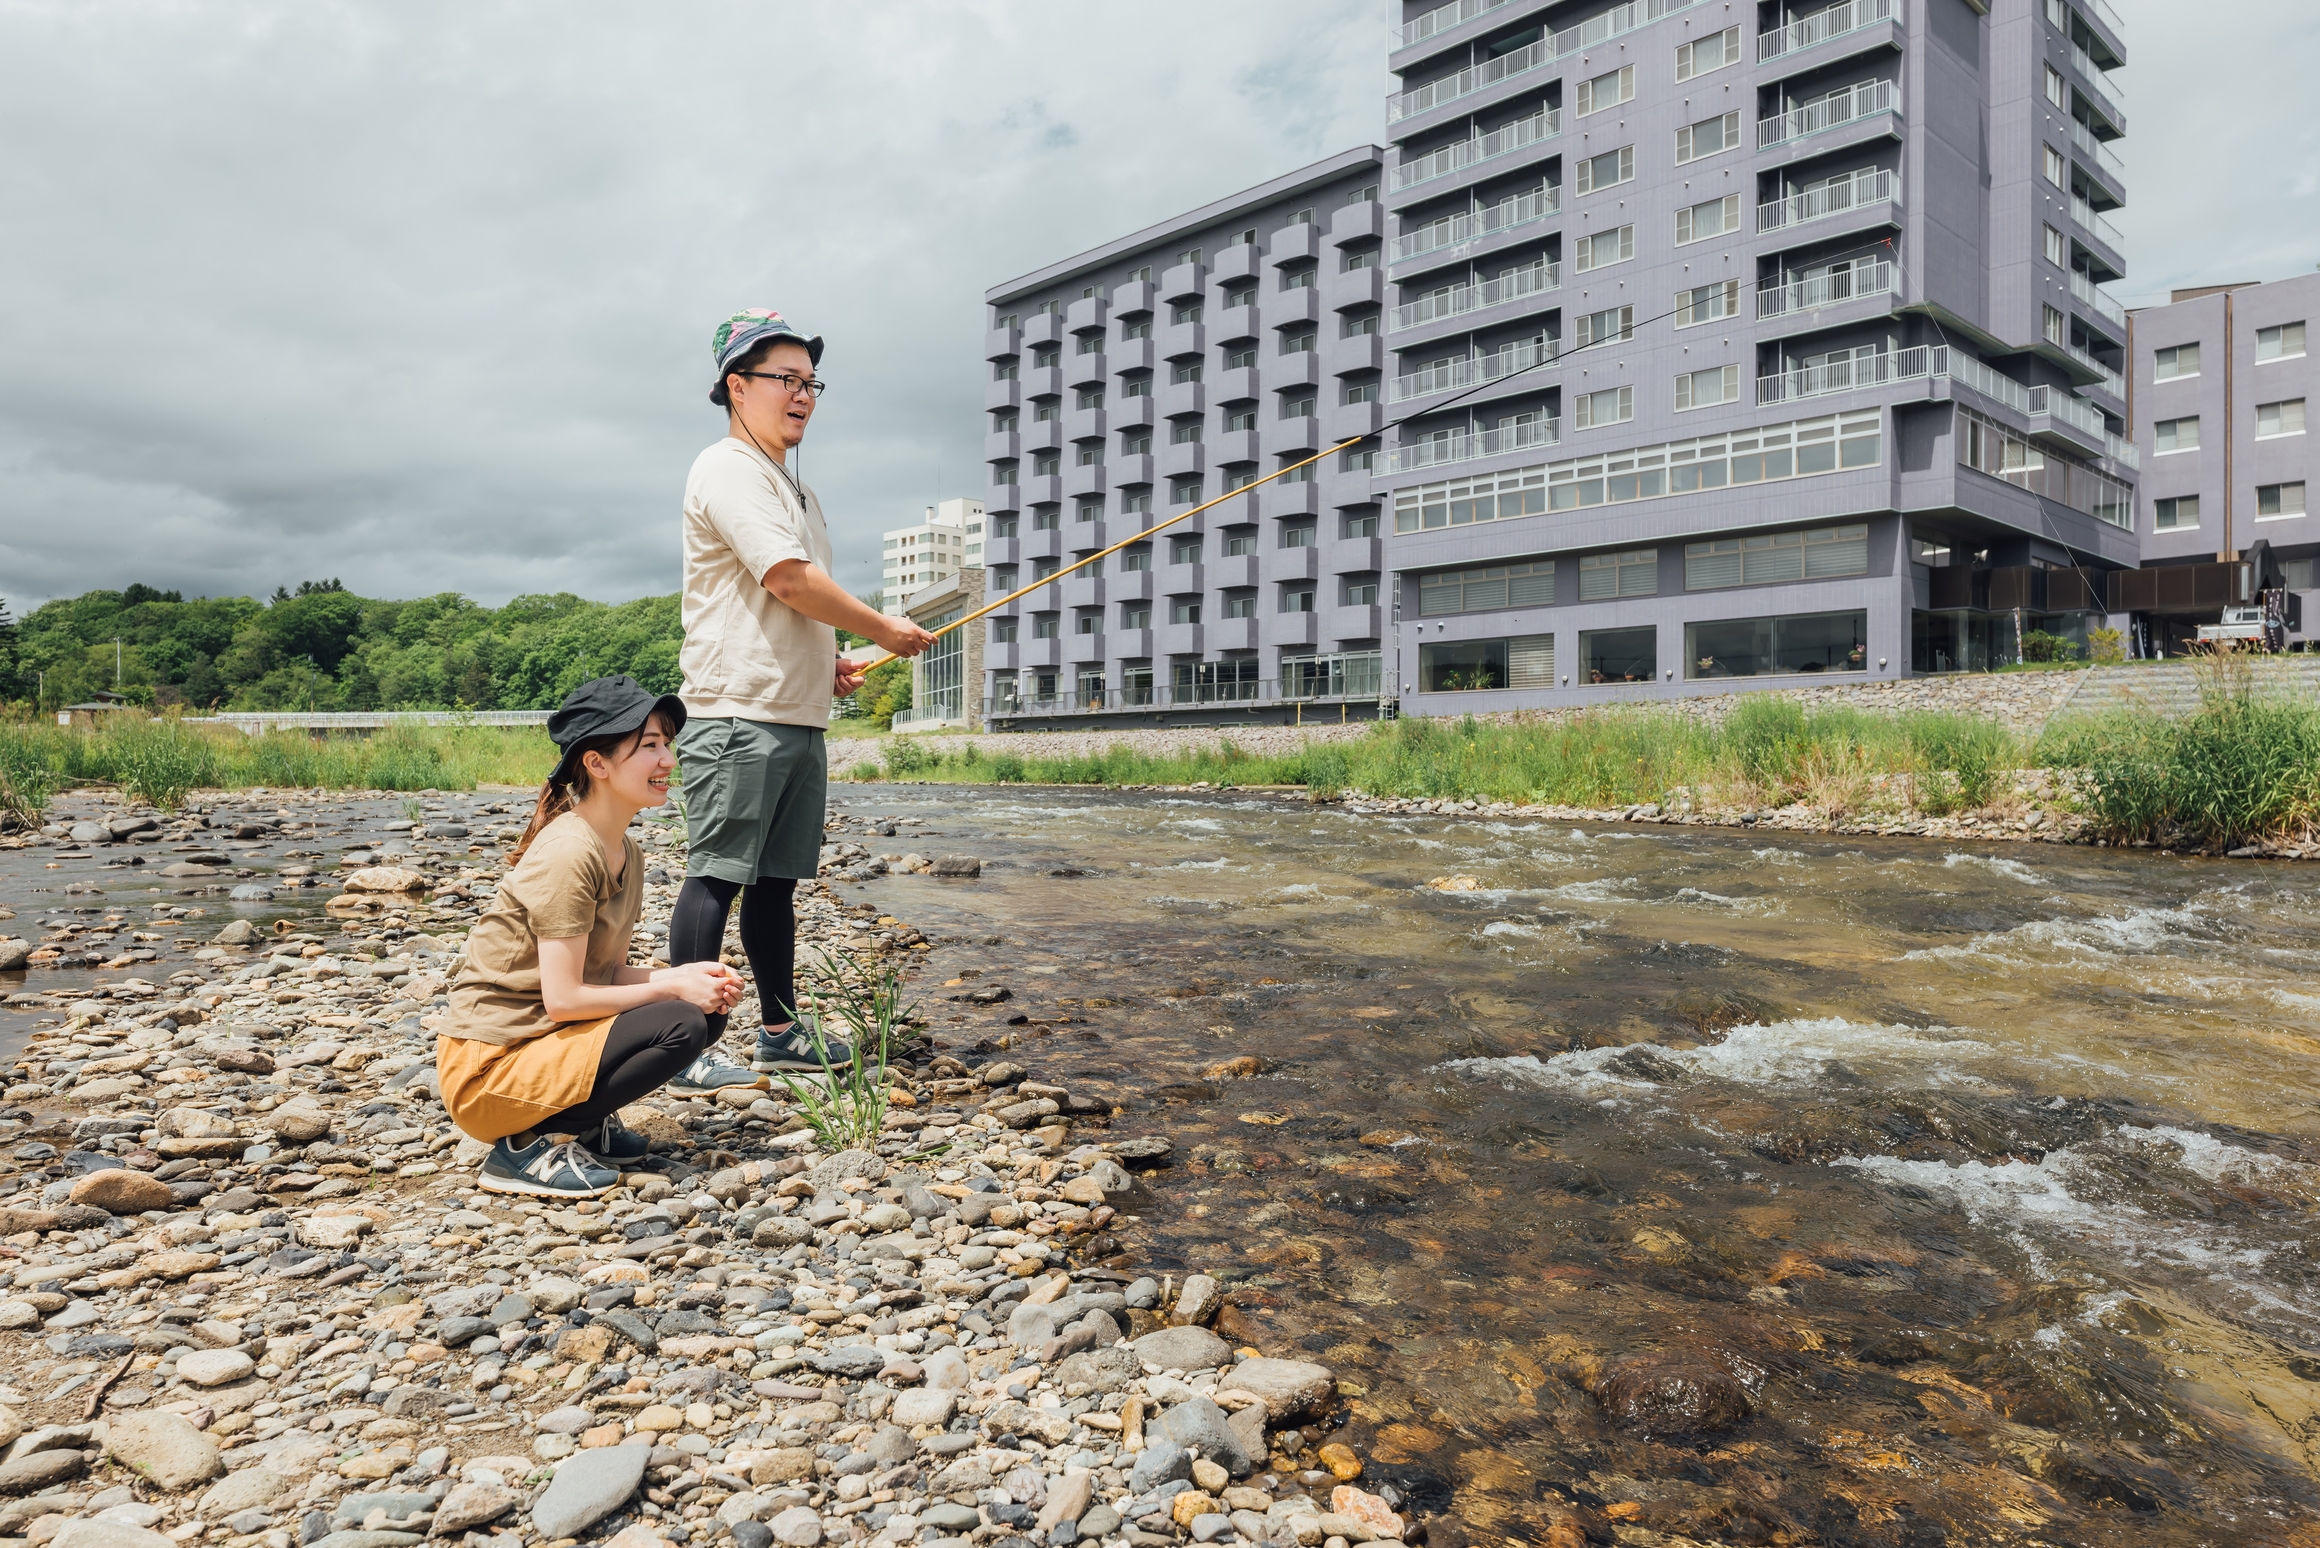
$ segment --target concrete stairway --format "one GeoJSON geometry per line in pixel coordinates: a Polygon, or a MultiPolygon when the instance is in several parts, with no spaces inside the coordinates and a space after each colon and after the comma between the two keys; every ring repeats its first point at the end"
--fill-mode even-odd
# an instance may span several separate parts
{"type": "MultiPolygon", "coordinates": [[[[2196,710],[2200,704],[2197,672],[2190,661],[2177,659],[2089,669],[2077,692],[2055,712],[2054,720],[2117,709],[2132,709],[2175,718],[2196,710]]],[[[2252,663],[2257,692],[2310,701],[2320,695],[2320,655],[2306,653],[2276,657],[2252,663]]]]}

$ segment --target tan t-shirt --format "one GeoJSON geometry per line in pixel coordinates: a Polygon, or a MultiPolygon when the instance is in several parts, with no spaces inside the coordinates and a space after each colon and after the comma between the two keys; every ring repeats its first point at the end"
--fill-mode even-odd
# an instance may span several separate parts
{"type": "Polygon", "coordinates": [[[523,1042],[555,1030],[561,1024],[548,1016],[542,997],[538,941],[588,935],[583,980],[590,985],[609,985],[626,961],[630,937],[643,909],[645,863],[636,839],[623,833],[623,866],[616,884],[595,831],[574,811],[550,821],[500,884],[495,901],[470,932],[465,962],[454,983],[441,1035],[500,1045],[523,1042]]]}
{"type": "Polygon", "coordinates": [[[764,575],[777,563],[798,558],[831,572],[833,552],[818,499],[748,443],[729,437],[701,452],[689,472],[684,505],[682,696],[689,716],[735,718],[827,728],[836,651],[835,629],[796,612],[763,588],[764,575]]]}

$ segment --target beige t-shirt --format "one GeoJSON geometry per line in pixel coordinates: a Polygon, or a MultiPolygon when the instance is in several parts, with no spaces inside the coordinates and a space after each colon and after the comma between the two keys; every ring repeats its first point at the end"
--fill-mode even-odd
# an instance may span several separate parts
{"type": "Polygon", "coordinates": [[[627,957],[630,937],[643,909],[645,863],[637,840],[623,833],[623,865],[616,884],[595,831],[577,812],[565,812],[542,829],[518,863],[501,881],[495,901],[470,932],[465,962],[452,987],[448,1014],[439,1031],[445,1036],[500,1045],[518,1043],[549,1033],[562,1024],[548,1017],[542,997],[538,941],[588,935],[583,981],[592,985],[610,985],[627,957]]]}
{"type": "Polygon", "coordinates": [[[764,576],[776,563],[801,558],[831,573],[833,554],[821,508],[812,490],[793,485],[786,472],[744,441],[728,437],[701,452],[689,472],[684,505],[682,696],[689,716],[737,718],[827,728],[837,646],[835,629],[792,610],[763,587],[764,576]]]}

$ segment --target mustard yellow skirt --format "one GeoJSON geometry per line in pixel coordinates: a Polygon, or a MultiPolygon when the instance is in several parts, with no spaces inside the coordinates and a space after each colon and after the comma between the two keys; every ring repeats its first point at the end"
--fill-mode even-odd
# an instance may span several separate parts
{"type": "Polygon", "coordinates": [[[514,1044],[502,1045],[444,1035],[438,1037],[437,1064],[443,1104],[456,1126],[469,1137],[488,1142],[534,1129],[556,1115],[587,1100],[593,1089],[613,1017],[565,1024],[548,1033],[514,1044]]]}

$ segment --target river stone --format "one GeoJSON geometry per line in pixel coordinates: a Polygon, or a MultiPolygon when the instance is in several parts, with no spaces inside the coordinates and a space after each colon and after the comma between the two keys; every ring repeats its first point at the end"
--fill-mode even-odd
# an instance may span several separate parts
{"type": "Polygon", "coordinates": [[[1143,1494],[1164,1483],[1190,1479],[1192,1458],[1185,1448],[1171,1439],[1147,1437],[1143,1450],[1139,1453],[1131,1471],[1130,1488],[1137,1494],[1143,1494]]]}
{"type": "Polygon", "coordinates": [[[463,1347],[477,1338],[493,1331],[494,1325],[488,1318],[472,1316],[455,1316],[444,1318],[438,1328],[436,1341],[449,1348],[463,1347]]]}
{"type": "Polygon", "coordinates": [[[762,1248],[784,1248],[810,1241],[815,1233],[810,1222],[795,1216],[776,1216],[760,1220],[752,1230],[750,1238],[752,1245],[762,1248]]]}
{"type": "Polygon", "coordinates": [[[632,1312],[618,1307],[597,1313],[590,1325],[608,1328],[647,1353],[655,1348],[657,1340],[653,1329],[632,1312]]]}
{"type": "Polygon", "coordinates": [[[885,1352],[868,1345],[845,1345],[809,1356],[808,1365],[817,1372],[857,1378],[865,1378],[874,1375],[884,1367],[888,1357],[885,1352]]]}
{"type": "Polygon", "coordinates": [[[0,1496],[13,1496],[34,1493],[78,1476],[86,1466],[79,1450],[44,1450],[30,1453],[0,1464],[0,1496]]]}
{"type": "Polygon", "coordinates": [[[623,1504],[637,1491],[652,1453],[646,1446],[638,1445],[597,1448],[564,1463],[530,1512],[535,1533],[546,1539],[573,1537],[623,1504]]]}
{"type": "Polygon", "coordinates": [[[86,1176],[71,1189],[69,1202],[103,1209],[114,1215],[127,1215],[176,1208],[178,1200],[169,1185],[147,1174],[118,1166],[86,1176]]]}
{"type": "Polygon", "coordinates": [[[539,1312],[551,1316],[559,1316],[569,1311],[580,1302],[584,1288],[570,1279],[551,1276],[536,1281],[527,1292],[539,1312]]]}
{"type": "Polygon", "coordinates": [[[178,1414],[152,1411],[128,1413],[111,1419],[104,1448],[108,1454],[157,1487],[174,1493],[208,1481],[224,1471],[217,1443],[178,1414]]]}
{"type": "Polygon", "coordinates": [[[949,1502],[944,1502],[930,1506],[920,1511],[917,1518],[922,1526],[930,1526],[942,1531],[954,1533],[967,1533],[981,1524],[979,1513],[973,1508],[949,1502]]]}
{"type": "Polygon", "coordinates": [[[1613,1420],[1650,1435],[1671,1435],[1723,1432],[1743,1424],[1753,1413],[1753,1404],[1744,1386],[1727,1371],[1708,1360],[1665,1355],[1624,1362],[1610,1370],[1593,1393],[1613,1420]]]}
{"type": "Polygon", "coordinates": [[[521,1503],[522,1496],[512,1489],[499,1485],[468,1483],[453,1488],[435,1508],[432,1531],[438,1536],[455,1536],[496,1520],[521,1503]]]}
{"type": "Polygon", "coordinates": [[[348,1251],[357,1246],[361,1238],[374,1229],[374,1223],[367,1215],[345,1214],[309,1218],[297,1223],[296,1235],[303,1245],[325,1251],[348,1251]]]}
{"type": "Polygon", "coordinates": [[[1187,1326],[1161,1329],[1133,1341],[1129,1347],[1141,1361],[1161,1368],[1189,1371],[1221,1367],[1230,1357],[1231,1349],[1223,1339],[1203,1328],[1187,1326]]]}
{"type": "Polygon", "coordinates": [[[50,1548],[177,1548],[176,1541],[169,1536],[121,1521],[99,1519],[76,1520],[65,1523],[50,1540],[50,1548]]]}
{"type": "Polygon", "coordinates": [[[1213,1321],[1221,1302],[1220,1288],[1216,1280],[1204,1274],[1194,1274],[1187,1277],[1180,1291],[1172,1320],[1185,1325],[1201,1325],[1213,1321]]]}
{"type": "Polygon", "coordinates": [[[1112,1392],[1121,1390],[1131,1381],[1142,1375],[1142,1362],[1129,1350],[1116,1347],[1100,1347],[1069,1355],[1056,1368],[1053,1380],[1058,1389],[1081,1383],[1095,1391],[1112,1392]]]}
{"type": "Polygon", "coordinates": [[[773,1542],[787,1548],[815,1548],[823,1541],[820,1514],[809,1506],[799,1505],[780,1512],[768,1523],[773,1542]]]}
{"type": "Polygon", "coordinates": [[[1025,1303],[1017,1306],[1009,1315],[1006,1333],[1008,1341],[1019,1349],[1034,1350],[1055,1337],[1058,1331],[1058,1310],[1054,1305],[1025,1303]]]}
{"type": "Polygon", "coordinates": [[[957,1391],[965,1389],[972,1380],[971,1370],[964,1356],[954,1346],[947,1346],[930,1353],[922,1363],[922,1379],[926,1387],[957,1391]]]}
{"type": "Polygon", "coordinates": [[[332,1119],[329,1111],[310,1099],[299,1097],[285,1103],[262,1118],[261,1122],[279,1137],[292,1143],[308,1143],[329,1134],[332,1119]]]}
{"type": "Polygon", "coordinates": [[[1333,1373],[1326,1367],[1310,1362],[1263,1357],[1247,1360],[1234,1367],[1226,1384],[1262,1398],[1269,1416],[1276,1423],[1308,1413],[1325,1402],[1334,1390],[1333,1373]]]}
{"type": "Polygon", "coordinates": [[[246,1510],[263,1508],[271,1504],[294,1480],[263,1466],[251,1466],[232,1472],[211,1487],[203,1496],[198,1507],[198,1513],[207,1518],[224,1519],[246,1510]]]}
{"type": "Polygon", "coordinates": [[[382,1412],[389,1416],[412,1419],[428,1419],[440,1416],[450,1406],[451,1398],[440,1389],[405,1383],[396,1387],[388,1394],[382,1406],[382,1412]]]}
{"type": "Polygon", "coordinates": [[[575,1434],[594,1426],[596,1417],[589,1409],[576,1405],[567,1405],[542,1414],[536,1421],[536,1428],[544,1433],[575,1434]]]}
{"type": "Polygon", "coordinates": [[[502,1328],[525,1321],[533,1315],[533,1303],[527,1295],[511,1294],[500,1299],[488,1314],[488,1320],[493,1326],[502,1328]]]}
{"type": "Polygon", "coordinates": [[[177,1363],[178,1376],[188,1384],[200,1387],[214,1387],[242,1379],[256,1370],[256,1362],[240,1349],[228,1348],[196,1351],[182,1356],[177,1363]]]}
{"type": "Polygon", "coordinates": [[[869,1230],[882,1233],[908,1229],[914,1217],[909,1209],[900,1203],[881,1202],[866,1209],[860,1218],[869,1230]]]}
{"type": "Polygon", "coordinates": [[[894,1398],[890,1414],[893,1423],[907,1427],[926,1425],[941,1426],[947,1424],[956,1406],[957,1394],[953,1391],[937,1388],[924,1387],[902,1391],[894,1398]]]}
{"type": "Polygon", "coordinates": [[[815,1455],[810,1447],[778,1447],[758,1453],[750,1471],[749,1480],[753,1486],[774,1485],[812,1478],[815,1455]]]}
{"type": "Polygon", "coordinates": [[[845,1150],[830,1156],[810,1167],[803,1175],[817,1192],[838,1188],[848,1178],[861,1177],[875,1182],[884,1179],[888,1168],[886,1162],[874,1154],[858,1150],[845,1150]]]}
{"type": "Polygon", "coordinates": [[[1246,1477],[1256,1465],[1240,1435],[1235,1432],[1223,1410],[1209,1398],[1194,1397],[1163,1413],[1159,1424],[1168,1438],[1187,1448],[1197,1448],[1202,1456],[1225,1467],[1233,1477],[1246,1477]]]}

